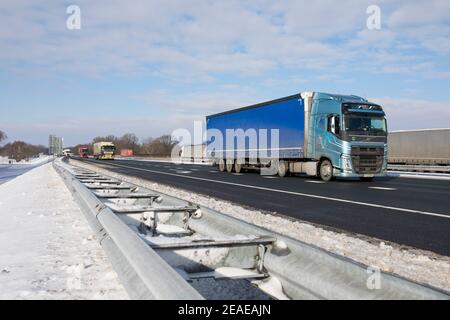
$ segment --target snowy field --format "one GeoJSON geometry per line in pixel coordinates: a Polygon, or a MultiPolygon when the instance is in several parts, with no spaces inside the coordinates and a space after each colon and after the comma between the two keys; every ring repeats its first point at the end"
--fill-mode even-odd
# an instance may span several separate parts
{"type": "Polygon", "coordinates": [[[35,165],[42,164],[49,161],[54,158],[52,157],[54,156],[42,155],[41,156],[34,158],[29,159],[28,161],[24,159],[24,160],[17,162],[13,159],[10,159],[6,157],[1,157],[0,155],[0,165],[6,165],[11,164],[16,165],[35,165]]]}
{"type": "Polygon", "coordinates": [[[91,230],[84,217],[62,180],[53,168],[51,162],[31,170],[16,178],[0,185],[0,299],[128,299],[127,294],[119,282],[104,252],[92,234],[91,230]]]}
{"type": "Polygon", "coordinates": [[[421,283],[427,284],[450,291],[450,257],[438,255],[431,252],[407,248],[394,244],[389,244],[379,240],[353,234],[341,233],[324,229],[306,222],[290,219],[281,215],[273,214],[243,207],[233,203],[165,185],[142,179],[115,173],[105,169],[78,161],[71,161],[71,164],[91,169],[116,178],[183,199],[187,201],[205,206],[253,224],[266,228],[292,238],[317,246],[329,251],[349,258],[369,266],[379,268],[384,271],[396,274],[421,283]]]}
{"type": "Polygon", "coordinates": [[[6,182],[7,181],[15,178],[34,168],[36,166],[26,166],[6,165],[0,165],[0,185],[6,182]]]}
{"type": "Polygon", "coordinates": [[[50,161],[54,158],[50,156],[42,156],[37,158],[34,158],[28,161],[22,161],[17,163],[14,161],[10,164],[9,159],[4,157],[0,157],[0,185],[7,181],[19,176],[32,169],[50,161]]]}

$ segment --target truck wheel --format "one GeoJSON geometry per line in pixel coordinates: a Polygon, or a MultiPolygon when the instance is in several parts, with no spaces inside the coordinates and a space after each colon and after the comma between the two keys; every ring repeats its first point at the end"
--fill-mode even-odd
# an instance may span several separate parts
{"type": "Polygon", "coordinates": [[[333,177],[333,169],[331,161],[330,161],[326,159],[320,163],[319,173],[320,177],[323,181],[330,181],[333,177]]]}
{"type": "Polygon", "coordinates": [[[279,160],[278,163],[278,169],[277,167],[278,174],[280,177],[284,177],[287,174],[288,170],[288,164],[287,162],[283,160],[279,160]]]}
{"type": "Polygon", "coordinates": [[[233,171],[234,167],[234,160],[227,160],[226,163],[226,168],[227,172],[231,173],[233,171]]]}
{"type": "Polygon", "coordinates": [[[218,166],[220,172],[224,172],[225,170],[225,162],[222,158],[221,160],[220,158],[218,166]]]}
{"type": "Polygon", "coordinates": [[[234,167],[236,173],[240,173],[242,169],[242,162],[236,161],[234,167]]]}

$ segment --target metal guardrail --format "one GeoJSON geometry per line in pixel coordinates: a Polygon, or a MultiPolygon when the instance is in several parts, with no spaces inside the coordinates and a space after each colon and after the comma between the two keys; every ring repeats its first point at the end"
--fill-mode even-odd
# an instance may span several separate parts
{"type": "Polygon", "coordinates": [[[406,164],[402,165],[398,164],[388,164],[388,170],[411,172],[421,172],[442,173],[450,173],[450,166],[427,165],[410,165],[406,164]]]}
{"type": "MultiPolygon", "coordinates": [[[[201,218],[187,220],[188,228],[199,234],[207,235],[213,239],[219,239],[235,235],[251,235],[258,238],[255,242],[267,242],[258,246],[263,252],[259,254],[258,269],[264,273],[256,276],[266,276],[277,279],[281,283],[283,294],[293,299],[450,299],[449,293],[442,290],[408,280],[390,273],[379,272],[379,288],[371,288],[367,285],[369,278],[368,267],[347,258],[326,251],[322,249],[245,222],[200,205],[201,218]]],[[[127,226],[86,187],[62,167],[55,165],[57,169],[63,177],[67,185],[77,198],[88,220],[99,235],[102,244],[125,285],[133,298],[176,299],[198,299],[202,298],[186,281],[189,275],[181,277],[163,258],[167,250],[181,250],[185,247],[205,246],[202,242],[164,245],[153,245],[154,251],[127,226]]],[[[132,188],[139,187],[139,191],[162,196],[164,205],[184,207],[192,205],[188,202],[166,194],[127,183],[132,188]]],[[[207,242],[206,246],[233,246],[232,240],[225,242],[207,242]]],[[[236,260],[240,265],[248,257],[239,256],[239,251],[233,251],[238,253],[236,260]]],[[[243,241],[251,243],[250,239],[243,241]]],[[[110,190],[111,186],[104,186],[110,190]]]]}
{"type": "Polygon", "coordinates": [[[69,172],[55,162],[54,167],[62,177],[68,188],[72,193],[80,206],[90,225],[96,234],[102,246],[108,255],[123,284],[132,299],[165,299],[169,300],[202,299],[204,298],[193,288],[173,269],[109,209],[101,202],[80,182],[69,172]]]}

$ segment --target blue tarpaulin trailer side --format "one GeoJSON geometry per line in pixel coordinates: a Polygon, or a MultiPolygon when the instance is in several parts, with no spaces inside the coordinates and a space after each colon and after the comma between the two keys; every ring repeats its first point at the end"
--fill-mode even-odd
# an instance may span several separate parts
{"type": "Polygon", "coordinates": [[[238,146],[237,136],[230,136],[230,131],[227,135],[227,130],[235,131],[242,128],[246,135],[244,148],[247,156],[249,150],[253,150],[255,146],[254,141],[251,145],[249,130],[256,130],[256,148],[258,152],[258,157],[266,154],[269,158],[273,152],[279,151],[279,158],[302,158],[304,147],[304,131],[305,117],[303,100],[299,94],[287,97],[254,105],[209,116],[206,119],[206,127],[208,131],[208,146],[207,153],[214,158],[219,158],[230,151],[234,152],[238,146]],[[218,148],[213,134],[211,134],[211,129],[216,129],[222,134],[223,140],[223,148],[218,148]],[[271,135],[274,131],[272,130],[278,130],[279,138],[279,146],[271,145],[271,135]],[[260,136],[261,130],[267,130],[267,136],[260,136]],[[235,141],[226,141],[231,138],[235,141]]]}

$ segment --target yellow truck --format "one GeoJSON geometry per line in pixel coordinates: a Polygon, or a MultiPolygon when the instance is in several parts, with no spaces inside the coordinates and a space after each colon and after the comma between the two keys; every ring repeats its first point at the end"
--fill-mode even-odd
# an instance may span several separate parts
{"type": "Polygon", "coordinates": [[[114,158],[115,148],[114,143],[110,142],[101,141],[101,142],[94,143],[93,148],[93,154],[95,159],[99,159],[106,160],[106,159],[113,160],[114,158]]]}

